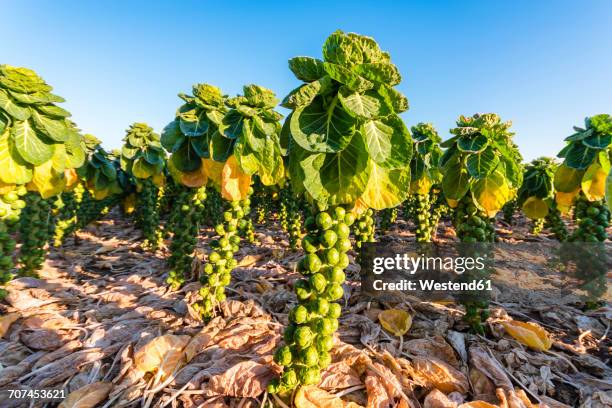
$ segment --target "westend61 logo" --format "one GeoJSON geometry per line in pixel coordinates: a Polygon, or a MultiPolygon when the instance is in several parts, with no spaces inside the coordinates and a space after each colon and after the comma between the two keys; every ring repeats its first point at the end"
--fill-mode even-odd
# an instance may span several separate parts
{"type": "Polygon", "coordinates": [[[468,299],[482,300],[489,297],[489,293],[492,289],[492,284],[489,278],[492,268],[493,252],[490,244],[472,244],[456,243],[440,245],[432,243],[396,242],[370,243],[363,247],[361,254],[361,291],[366,295],[384,300],[389,297],[395,297],[399,292],[427,300],[468,299]]]}

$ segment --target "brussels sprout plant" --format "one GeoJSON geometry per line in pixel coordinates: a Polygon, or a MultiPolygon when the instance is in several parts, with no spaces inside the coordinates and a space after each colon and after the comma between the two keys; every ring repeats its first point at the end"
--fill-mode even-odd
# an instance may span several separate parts
{"type": "Polygon", "coordinates": [[[567,211],[576,199],[576,210],[574,214],[578,227],[570,237],[570,241],[591,242],[597,242],[604,241],[607,237],[606,229],[609,225],[610,211],[604,203],[605,195],[606,178],[610,172],[610,154],[612,143],[612,116],[605,114],[600,114],[585,119],[585,128],[574,127],[576,133],[565,139],[567,144],[557,156],[565,159],[555,172],[554,183],[557,204],[562,211],[567,211]]]}
{"type": "Polygon", "coordinates": [[[532,232],[536,235],[547,225],[551,228],[558,240],[563,241],[567,238],[567,230],[554,200],[554,193],[553,178],[557,165],[552,158],[542,157],[533,161],[525,167],[523,183],[518,192],[517,203],[522,209],[524,214],[534,222],[532,232]]]}
{"type": "Polygon", "coordinates": [[[20,198],[25,194],[24,185],[29,190],[27,202],[30,206],[29,213],[35,218],[32,223],[21,222],[21,230],[25,248],[21,251],[22,273],[30,275],[38,270],[44,258],[44,246],[48,240],[50,209],[47,199],[61,193],[70,181],[74,179],[74,169],[81,166],[85,158],[84,147],[79,134],[68,119],[71,114],[55,104],[65,100],[51,93],[52,88],[32,70],[0,64],[0,169],[0,195],[0,239],[2,246],[0,253],[0,281],[5,282],[10,279],[13,265],[12,257],[15,245],[10,237],[10,231],[14,230],[26,201],[20,198]]]}
{"type": "Polygon", "coordinates": [[[432,235],[435,231],[439,218],[433,210],[438,202],[436,193],[434,189],[441,180],[441,174],[437,165],[442,152],[439,146],[441,139],[433,125],[426,123],[420,123],[411,128],[414,142],[414,153],[411,162],[411,168],[412,178],[410,188],[414,201],[413,206],[413,217],[416,227],[416,242],[431,242],[432,235]]]}
{"type": "Polygon", "coordinates": [[[393,87],[402,80],[397,67],[391,63],[390,56],[370,37],[337,31],[328,37],[323,47],[323,60],[307,57],[297,57],[289,60],[289,68],[304,84],[292,91],[281,104],[292,110],[284,124],[281,143],[288,150],[290,182],[295,193],[304,195],[312,204],[312,213],[303,221],[307,234],[301,242],[306,254],[297,265],[304,278],[294,285],[299,304],[290,312],[290,323],[284,334],[285,344],[277,350],[274,360],[285,368],[281,377],[270,384],[269,391],[274,392],[292,389],[301,384],[316,384],[320,378],[320,370],[330,363],[330,351],[341,311],[338,301],[343,295],[344,270],[350,262],[347,253],[351,248],[350,227],[356,218],[353,212],[367,216],[372,209],[380,210],[396,206],[406,199],[410,180],[410,163],[412,148],[410,133],[397,114],[408,109],[407,99],[393,87]]]}
{"type": "Polygon", "coordinates": [[[122,169],[133,176],[136,182],[138,191],[136,209],[135,213],[137,226],[142,230],[145,240],[145,246],[150,249],[155,250],[161,242],[162,234],[159,228],[159,208],[158,203],[159,185],[163,183],[163,172],[165,164],[165,154],[160,143],[160,136],[154,132],[146,123],[134,123],[127,131],[121,151],[120,161],[122,169]]]}

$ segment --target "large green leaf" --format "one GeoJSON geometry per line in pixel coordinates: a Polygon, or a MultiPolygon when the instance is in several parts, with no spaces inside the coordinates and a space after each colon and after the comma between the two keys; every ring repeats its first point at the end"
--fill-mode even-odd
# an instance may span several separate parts
{"type": "Polygon", "coordinates": [[[412,141],[408,130],[401,119],[397,115],[393,115],[386,118],[368,121],[363,124],[362,131],[368,151],[373,161],[379,165],[390,169],[408,167],[412,156],[412,141]]]}
{"type": "Polygon", "coordinates": [[[314,152],[335,152],[343,150],[350,142],[355,132],[355,120],[344,109],[336,97],[330,105],[324,105],[323,100],[318,97],[309,105],[295,110],[291,116],[291,121],[290,125],[291,133],[295,141],[304,149],[314,152]]]}
{"type": "Polygon", "coordinates": [[[345,109],[353,116],[359,119],[375,119],[384,116],[388,116],[394,112],[393,107],[388,104],[384,97],[379,94],[376,90],[370,90],[363,93],[355,92],[344,86],[340,88],[338,95],[340,101],[345,109]]]}
{"type": "Polygon", "coordinates": [[[223,126],[221,130],[222,134],[226,137],[232,139],[236,139],[242,134],[242,130],[244,118],[236,109],[232,109],[224,116],[223,121],[223,126]]]}
{"type": "Polygon", "coordinates": [[[333,80],[345,85],[352,90],[359,92],[365,91],[374,87],[374,83],[360,76],[353,71],[343,66],[331,63],[325,62],[324,65],[326,71],[333,80]]]}
{"type": "Polygon", "coordinates": [[[365,205],[376,210],[381,210],[387,208],[392,208],[397,206],[407,199],[410,193],[406,186],[410,185],[411,175],[410,167],[391,169],[385,168],[376,164],[372,160],[370,163],[370,176],[365,190],[361,197],[365,205]]]}
{"type": "Polygon", "coordinates": [[[28,182],[32,179],[32,169],[27,164],[19,155],[10,139],[9,131],[7,131],[0,135],[0,178],[4,183],[13,184],[24,184],[28,182]]]}
{"type": "Polygon", "coordinates": [[[40,165],[49,160],[53,155],[54,145],[43,140],[41,138],[29,121],[20,121],[15,123],[12,129],[12,136],[15,143],[15,146],[21,157],[33,165],[40,165]]]}
{"type": "Polygon", "coordinates": [[[199,169],[202,164],[200,156],[198,155],[189,142],[188,138],[177,151],[171,156],[171,160],[176,169],[182,172],[186,173],[194,171],[199,169]]]}
{"type": "Polygon", "coordinates": [[[367,185],[371,168],[368,165],[369,160],[362,136],[358,132],[345,149],[336,153],[328,153],[312,154],[304,158],[300,164],[304,173],[303,183],[306,190],[316,201],[330,205],[350,204],[355,202],[363,193],[367,185]]]}
{"type": "Polygon", "coordinates": [[[457,141],[457,145],[458,149],[464,152],[469,153],[478,153],[482,151],[487,147],[488,143],[487,137],[481,134],[475,134],[477,135],[464,136],[460,137],[457,141]]]}
{"type": "Polygon", "coordinates": [[[206,114],[204,112],[200,112],[200,114],[194,117],[189,118],[193,120],[188,121],[183,118],[179,119],[179,123],[180,129],[185,136],[190,137],[197,137],[201,136],[208,130],[209,126],[206,114]]]}
{"type": "Polygon", "coordinates": [[[64,119],[69,117],[72,115],[68,111],[62,108],[52,104],[48,104],[44,105],[37,105],[36,108],[44,115],[53,117],[57,119],[64,119]]]}
{"type": "Polygon", "coordinates": [[[85,163],[86,155],[79,133],[73,130],[69,130],[67,139],[64,144],[66,152],[67,158],[67,166],[70,168],[79,168],[85,163]]]}
{"type": "Polygon", "coordinates": [[[585,169],[592,163],[594,158],[596,154],[596,150],[590,148],[579,142],[575,142],[566,154],[565,163],[568,167],[576,169],[585,169]]]}
{"type": "Polygon", "coordinates": [[[359,43],[351,36],[345,34],[340,31],[336,31],[327,38],[323,46],[323,54],[325,61],[331,62],[337,64],[349,66],[362,63],[363,61],[363,53],[359,43]]]}
{"type": "Polygon", "coordinates": [[[297,57],[289,59],[289,67],[296,77],[301,80],[307,82],[315,81],[323,77],[326,73],[324,69],[323,62],[321,60],[309,57],[297,57]]]}
{"type": "Polygon", "coordinates": [[[229,139],[223,136],[219,132],[215,132],[211,135],[210,142],[210,154],[212,159],[216,161],[223,162],[227,160],[232,153],[235,142],[235,139],[229,139]]]}
{"type": "Polygon", "coordinates": [[[469,174],[474,178],[479,179],[484,177],[491,173],[492,170],[496,168],[499,162],[499,157],[495,153],[492,147],[490,146],[486,148],[486,149],[479,153],[470,154],[467,158],[466,163],[469,174]]]}
{"type": "Polygon", "coordinates": [[[392,107],[395,113],[400,113],[405,111],[409,109],[408,99],[401,93],[393,88],[390,87],[383,84],[378,89],[378,93],[386,100],[388,105],[392,107]]]}
{"type": "Polygon", "coordinates": [[[582,143],[586,146],[595,149],[604,149],[608,147],[612,141],[612,134],[604,134],[606,135],[599,134],[595,134],[582,140],[582,143]]]}
{"type": "Polygon", "coordinates": [[[441,183],[444,194],[447,199],[459,200],[466,194],[470,187],[469,180],[469,174],[466,168],[462,165],[460,155],[453,155],[445,164],[443,170],[444,175],[441,183]]]}
{"type": "Polygon", "coordinates": [[[591,129],[586,130],[580,129],[582,130],[572,135],[565,138],[564,140],[567,141],[579,141],[584,139],[592,135],[594,131],[595,130],[591,129]]]}
{"type": "Polygon", "coordinates": [[[377,83],[383,83],[392,86],[399,84],[401,81],[401,76],[396,66],[390,63],[366,63],[355,66],[353,70],[362,77],[370,81],[377,83]]]}
{"type": "Polygon", "coordinates": [[[36,129],[41,133],[47,136],[51,139],[56,142],[63,142],[67,139],[68,135],[67,131],[68,131],[65,121],[62,119],[55,119],[49,118],[43,115],[36,110],[32,110],[31,118],[36,129]]]}
{"type": "Polygon", "coordinates": [[[0,89],[0,110],[3,110],[16,120],[21,121],[27,120],[30,116],[30,111],[27,107],[21,106],[13,102],[10,97],[4,90],[0,89]]]}
{"type": "Polygon", "coordinates": [[[327,93],[332,89],[333,81],[329,75],[326,75],[315,81],[303,85],[291,92],[282,102],[282,106],[288,108],[295,108],[307,105],[311,103],[317,95],[322,95],[327,93]]]}
{"type": "Polygon", "coordinates": [[[179,121],[178,119],[169,123],[163,130],[161,136],[161,144],[168,152],[173,153],[182,145],[185,138],[180,129],[179,121]]]}

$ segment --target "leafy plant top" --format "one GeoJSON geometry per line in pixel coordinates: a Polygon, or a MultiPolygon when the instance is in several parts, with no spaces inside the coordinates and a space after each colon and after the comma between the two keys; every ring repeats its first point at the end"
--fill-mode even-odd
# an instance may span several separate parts
{"type": "Polygon", "coordinates": [[[219,130],[223,127],[223,122],[227,109],[225,105],[225,97],[217,87],[206,84],[195,84],[192,91],[193,95],[179,94],[179,96],[185,103],[178,109],[174,120],[164,128],[161,137],[161,144],[171,154],[170,167],[181,173],[188,173],[195,172],[201,169],[203,164],[203,159],[216,158],[222,161],[231,150],[232,141],[219,130]]]}
{"type": "Polygon", "coordinates": [[[612,144],[612,116],[605,113],[585,118],[585,128],[574,127],[576,133],[566,138],[567,145],[557,156],[564,159],[555,174],[554,186],[557,191],[556,201],[562,209],[567,210],[576,196],[582,192],[589,201],[597,201],[605,198],[605,190],[606,178],[610,170],[610,148],[612,144]]]}
{"type": "Polygon", "coordinates": [[[547,157],[542,157],[532,161],[532,162],[525,166],[523,182],[518,192],[518,203],[522,208],[526,216],[532,219],[543,219],[548,214],[552,199],[554,199],[554,188],[553,183],[554,173],[557,167],[557,164],[554,159],[547,157]]]}
{"type": "Polygon", "coordinates": [[[281,105],[292,110],[284,125],[281,144],[288,147],[290,176],[296,193],[305,192],[322,207],[360,202],[363,207],[381,209],[396,206],[407,197],[410,178],[410,162],[412,154],[412,141],[408,130],[398,114],[408,109],[408,100],[393,87],[401,82],[400,74],[387,52],[382,51],[374,39],[361,35],[336,31],[323,44],[323,60],[309,57],[297,57],[289,60],[289,66],[296,77],[305,83],[291,92],[281,105]]]}
{"type": "Polygon", "coordinates": [[[101,146],[101,142],[93,135],[85,134],[83,138],[87,153],[87,158],[84,165],[77,170],[77,173],[84,182],[87,187],[92,193],[95,199],[100,200],[105,198],[112,194],[117,194],[123,192],[118,180],[118,172],[116,167],[113,162],[112,158],[101,146]]]}
{"type": "Polygon", "coordinates": [[[442,182],[442,188],[445,196],[451,206],[456,206],[457,202],[467,195],[470,195],[475,205],[490,216],[498,212],[504,204],[513,198],[522,182],[522,172],[520,168],[521,156],[512,140],[513,133],[509,131],[512,122],[502,122],[499,116],[493,113],[486,114],[476,114],[470,117],[461,116],[457,122],[457,127],[450,130],[454,136],[442,143],[441,147],[447,148],[439,163],[443,175],[442,182]]]}
{"type": "Polygon", "coordinates": [[[127,133],[123,140],[125,143],[121,151],[121,166],[123,170],[131,174],[137,179],[147,179],[161,175],[164,168],[165,158],[165,153],[160,142],[160,137],[151,127],[144,123],[134,123],[127,131],[127,133]]]}
{"type": "Polygon", "coordinates": [[[86,158],[80,135],[69,120],[70,113],[55,104],[65,100],[51,92],[52,88],[32,70],[25,68],[19,68],[8,65],[0,65],[0,169],[0,182],[10,185],[19,185],[28,184],[28,189],[37,191],[45,198],[61,193],[67,182],[65,171],[80,167],[86,158]]]}
{"type": "Polygon", "coordinates": [[[438,163],[442,154],[442,151],[439,146],[441,139],[433,125],[429,123],[420,123],[411,128],[414,145],[414,150],[411,162],[411,192],[419,194],[425,194],[429,193],[431,186],[441,181],[442,176],[438,167],[438,163]]]}

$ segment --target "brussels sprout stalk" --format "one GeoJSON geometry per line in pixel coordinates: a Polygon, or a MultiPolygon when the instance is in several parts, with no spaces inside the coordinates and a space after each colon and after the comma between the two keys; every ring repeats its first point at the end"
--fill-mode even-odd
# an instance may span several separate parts
{"type": "Polygon", "coordinates": [[[298,268],[304,277],[293,286],[299,303],[289,314],[290,325],[284,331],[284,345],[277,350],[274,357],[275,361],[284,368],[282,376],[270,383],[268,390],[273,393],[292,389],[299,385],[317,384],[320,380],[320,371],[331,363],[330,351],[333,346],[333,336],[338,327],[338,319],[341,313],[341,306],[337,302],[343,295],[342,285],[345,280],[345,270],[349,263],[347,252],[351,249],[350,229],[355,217],[341,206],[334,206],[325,211],[313,210],[313,214],[305,220],[306,235],[301,242],[306,255],[298,262],[298,268]]]}

